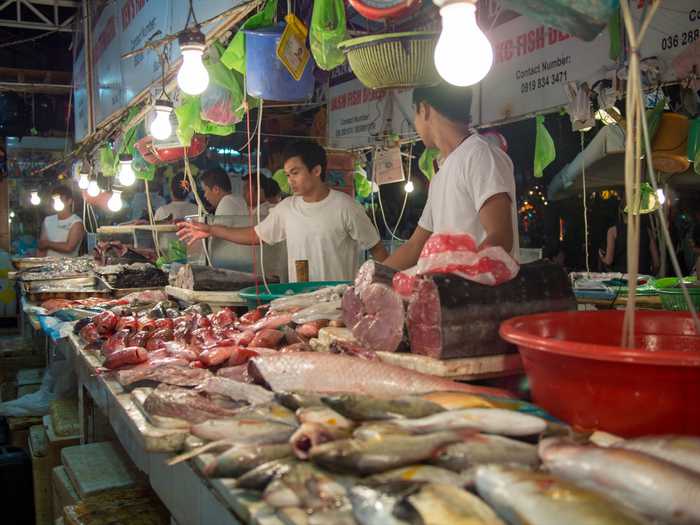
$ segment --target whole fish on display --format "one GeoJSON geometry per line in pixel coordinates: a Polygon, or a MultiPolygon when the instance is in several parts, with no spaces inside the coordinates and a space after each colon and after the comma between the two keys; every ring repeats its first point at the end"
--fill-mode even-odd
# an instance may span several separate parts
{"type": "Polygon", "coordinates": [[[301,424],[290,440],[295,455],[301,459],[308,459],[309,451],[314,447],[326,442],[349,438],[355,425],[352,421],[348,420],[333,410],[327,407],[310,407],[297,410],[297,418],[301,424]]]}
{"type": "Polygon", "coordinates": [[[483,498],[511,525],[640,525],[648,522],[631,512],[623,509],[603,496],[562,480],[550,474],[502,465],[483,465],[476,470],[476,487],[479,495],[483,498]]]}
{"type": "Polygon", "coordinates": [[[429,483],[419,488],[415,493],[408,495],[397,510],[399,515],[416,516],[423,525],[506,525],[503,521],[497,517],[496,513],[481,499],[466,491],[453,485],[429,483]]]}
{"type": "Polygon", "coordinates": [[[238,477],[265,463],[276,460],[291,457],[292,453],[291,448],[287,443],[281,444],[259,445],[248,445],[244,444],[232,447],[225,452],[219,455],[205,466],[204,473],[207,477],[217,478],[223,478],[238,477]]]}
{"type": "Polygon", "coordinates": [[[198,390],[209,393],[224,395],[236,401],[244,401],[252,405],[268,403],[272,401],[275,395],[260,386],[243,383],[229,379],[225,377],[216,377],[209,373],[207,377],[198,384],[198,390]]]}
{"type": "Polygon", "coordinates": [[[223,408],[205,396],[193,390],[169,385],[162,383],[145,399],[144,408],[150,415],[183,419],[192,423],[202,423],[211,419],[231,417],[237,414],[234,410],[223,408]]]}
{"type": "Polygon", "coordinates": [[[264,490],[272,480],[289,471],[296,465],[302,463],[293,456],[281,459],[269,461],[256,467],[239,477],[236,481],[236,486],[241,489],[260,491],[264,490]]]}
{"type": "Polygon", "coordinates": [[[269,386],[274,392],[297,391],[309,391],[321,393],[355,393],[373,396],[398,396],[439,391],[459,391],[477,394],[481,393],[510,398],[509,392],[500,389],[464,384],[416,372],[384,363],[331,354],[317,353],[289,353],[277,355],[269,355],[253,358],[249,363],[249,372],[258,382],[269,386]]]}
{"type": "Polygon", "coordinates": [[[294,465],[287,471],[274,478],[265,489],[263,497],[266,503],[275,508],[300,507],[310,511],[335,508],[341,505],[347,496],[346,488],[339,482],[310,463],[306,462],[301,462],[294,465]]]}
{"type": "Polygon", "coordinates": [[[184,365],[166,364],[138,369],[125,370],[117,372],[117,380],[123,386],[129,386],[140,381],[153,381],[177,386],[188,387],[192,387],[200,385],[213,376],[211,372],[205,369],[191,368],[185,363],[184,365]]]}
{"type": "Polygon", "coordinates": [[[524,466],[536,468],[540,463],[537,446],[501,436],[480,433],[464,437],[461,442],[449,445],[440,451],[430,462],[435,465],[458,472],[464,471],[478,465],[487,464],[519,464],[524,466]]]}
{"type": "Polygon", "coordinates": [[[445,411],[440,405],[416,396],[407,396],[395,398],[380,398],[356,394],[342,394],[333,396],[324,396],[322,399],[324,403],[348,418],[358,421],[385,420],[399,418],[420,418],[429,416],[445,411]]]}
{"type": "Polygon", "coordinates": [[[286,444],[296,428],[286,424],[256,419],[240,418],[232,419],[212,419],[193,425],[190,430],[191,434],[204,440],[215,441],[227,439],[237,443],[262,445],[269,444],[286,444]]]}
{"type": "Polygon", "coordinates": [[[362,483],[373,487],[395,482],[432,483],[462,487],[466,486],[471,479],[447,469],[428,465],[418,464],[391,470],[362,479],[362,483]]]}
{"type": "Polygon", "coordinates": [[[600,493],[611,499],[658,520],[681,524],[700,524],[700,474],[641,452],[619,448],[603,448],[592,446],[579,446],[553,439],[547,439],[540,442],[539,449],[544,466],[555,475],[583,487],[600,493]]]}
{"type": "Polygon", "coordinates": [[[624,440],[614,444],[613,447],[634,450],[662,459],[691,470],[700,474],[700,438],[691,436],[673,435],[665,436],[648,436],[624,440]]]}

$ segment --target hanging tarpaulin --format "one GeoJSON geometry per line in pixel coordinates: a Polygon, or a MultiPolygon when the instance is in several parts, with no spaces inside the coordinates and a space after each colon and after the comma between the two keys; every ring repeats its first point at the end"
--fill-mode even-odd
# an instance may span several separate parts
{"type": "Polygon", "coordinates": [[[619,0],[586,0],[582,1],[560,0],[502,0],[502,3],[511,9],[548,26],[553,27],[587,41],[591,41],[604,30],[615,11],[619,7],[619,0]]]}
{"type": "Polygon", "coordinates": [[[345,54],[338,48],[338,44],[347,38],[345,8],[343,0],[318,0],[314,2],[309,39],[312,53],[317,65],[322,69],[329,71],[345,62],[345,54]]]}
{"type": "Polygon", "coordinates": [[[543,177],[543,170],[556,159],[556,149],[552,138],[544,124],[545,118],[542,114],[536,117],[536,135],[534,161],[534,175],[537,179],[543,177]]]}

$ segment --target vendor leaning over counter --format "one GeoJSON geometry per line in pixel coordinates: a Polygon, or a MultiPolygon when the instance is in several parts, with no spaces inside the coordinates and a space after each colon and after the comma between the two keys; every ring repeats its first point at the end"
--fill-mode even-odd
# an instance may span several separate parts
{"type": "Polygon", "coordinates": [[[37,256],[74,257],[78,255],[81,244],[85,235],[84,227],[81,219],[73,213],[73,195],[70,189],[64,186],[55,186],[51,193],[53,202],[62,202],[63,208],[55,214],[47,216],[42,223],[40,238],[38,244],[37,256]]]}
{"type": "Polygon", "coordinates": [[[385,260],[387,254],[378,234],[362,207],[346,194],[329,188],[325,181],[326,166],[327,162],[325,150],[315,143],[297,142],[286,148],[284,168],[294,195],[283,200],[270,210],[268,217],[255,227],[236,228],[198,223],[180,223],[179,238],[190,243],[210,236],[227,240],[238,244],[253,245],[262,241],[267,244],[275,244],[287,240],[289,277],[292,282],[297,281],[296,261],[306,261],[308,265],[308,276],[310,281],[353,280],[359,265],[359,249],[368,250],[377,261],[385,260]]]}
{"type": "Polygon", "coordinates": [[[247,206],[245,201],[242,196],[232,194],[232,190],[231,181],[228,175],[223,169],[217,167],[206,170],[201,177],[205,200],[215,209],[215,216],[242,215],[247,215],[247,206]]]}
{"type": "Polygon", "coordinates": [[[430,183],[427,203],[415,231],[409,240],[385,260],[384,264],[399,270],[410,268],[416,264],[424,245],[432,233],[468,233],[482,246],[501,246],[517,259],[519,250],[516,208],[516,189],[512,163],[508,155],[471,130],[470,125],[471,89],[443,83],[434,87],[414,89],[415,127],[426,148],[438,148],[444,162],[430,183]]]}

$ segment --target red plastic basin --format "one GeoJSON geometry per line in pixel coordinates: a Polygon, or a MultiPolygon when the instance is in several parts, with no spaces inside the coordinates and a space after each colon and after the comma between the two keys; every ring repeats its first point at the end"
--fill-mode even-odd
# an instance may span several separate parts
{"type": "Polygon", "coordinates": [[[499,329],[501,337],[518,346],[531,387],[534,401],[553,415],[581,430],[601,430],[628,437],[650,434],[669,433],[700,435],[700,341],[687,312],[637,311],[635,327],[635,348],[620,348],[624,311],[593,311],[589,312],[556,312],[519,317],[504,322],[499,329]]]}

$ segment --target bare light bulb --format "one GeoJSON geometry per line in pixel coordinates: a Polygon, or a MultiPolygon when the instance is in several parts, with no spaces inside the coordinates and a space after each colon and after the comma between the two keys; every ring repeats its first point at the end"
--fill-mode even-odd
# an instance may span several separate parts
{"type": "Polygon", "coordinates": [[[100,193],[101,191],[98,184],[97,180],[90,180],[87,189],[87,194],[91,197],[97,197],[100,193]]]}
{"type": "Polygon", "coordinates": [[[37,191],[32,191],[31,194],[30,199],[30,203],[35,206],[39,205],[41,202],[41,200],[39,196],[37,191]]]}
{"type": "Polygon", "coordinates": [[[198,95],[205,91],[209,82],[209,76],[207,71],[202,62],[202,58],[205,47],[205,39],[203,34],[199,31],[188,31],[181,36],[179,43],[183,61],[177,75],[177,81],[180,88],[183,92],[189,95],[198,95]]]}
{"type": "Polygon", "coordinates": [[[413,181],[409,180],[410,181],[407,181],[404,187],[405,192],[408,193],[412,193],[414,190],[414,185],[413,181]]]}
{"type": "Polygon", "coordinates": [[[133,157],[130,155],[123,154],[125,155],[120,155],[119,161],[118,176],[119,183],[123,186],[129,186],[133,185],[136,179],[135,174],[133,170],[132,163],[133,157]]]}
{"type": "Polygon", "coordinates": [[[84,172],[80,174],[78,182],[78,186],[81,190],[85,190],[88,188],[89,184],[89,178],[87,173],[84,172]]]}
{"type": "Polygon", "coordinates": [[[114,212],[121,210],[122,206],[121,191],[117,190],[112,190],[112,195],[108,201],[107,205],[110,210],[114,212]]]}
{"type": "Polygon", "coordinates": [[[476,19],[476,5],[470,1],[464,1],[447,4],[440,8],[440,12],[442,20],[442,30],[435,49],[434,58],[437,71],[444,80],[453,85],[460,86],[467,86],[475,84],[482,80],[489,71],[493,63],[493,52],[490,42],[478,26],[476,19]]]}
{"type": "Polygon", "coordinates": [[[10,211],[9,216],[10,218],[14,218],[15,217],[15,213],[14,211],[10,211]]]}
{"type": "Polygon", "coordinates": [[[154,106],[155,113],[156,115],[150,125],[150,135],[157,140],[167,140],[172,134],[172,126],[170,120],[170,116],[173,110],[173,104],[166,100],[159,99],[154,106]]]}
{"type": "Polygon", "coordinates": [[[657,198],[660,206],[662,206],[665,204],[666,200],[665,194],[661,188],[658,188],[656,192],[657,198]]]}
{"type": "Polygon", "coordinates": [[[65,205],[61,199],[60,196],[56,195],[53,198],[53,207],[55,211],[60,212],[64,210],[65,209],[65,205]]]}

